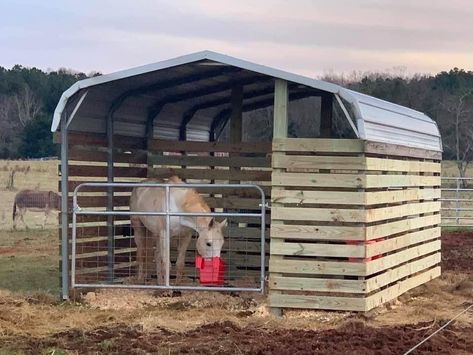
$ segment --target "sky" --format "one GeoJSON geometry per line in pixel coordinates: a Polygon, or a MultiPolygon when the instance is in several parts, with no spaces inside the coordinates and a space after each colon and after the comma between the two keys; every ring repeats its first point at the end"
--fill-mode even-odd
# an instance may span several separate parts
{"type": "Polygon", "coordinates": [[[193,0],[76,0],[0,0],[0,65],[9,68],[16,64],[48,70],[68,68],[87,73],[94,71],[105,73],[151,63],[202,50],[211,50],[315,78],[328,73],[343,73],[373,71],[389,71],[406,73],[435,73],[455,67],[473,71],[473,0],[285,0],[193,0]]]}

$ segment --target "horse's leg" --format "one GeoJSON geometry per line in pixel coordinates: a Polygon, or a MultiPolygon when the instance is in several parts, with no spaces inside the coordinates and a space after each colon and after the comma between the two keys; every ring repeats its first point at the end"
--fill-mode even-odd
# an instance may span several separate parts
{"type": "Polygon", "coordinates": [[[146,275],[145,270],[145,251],[146,246],[144,225],[141,222],[139,216],[131,216],[130,220],[134,231],[134,237],[137,248],[137,253],[138,275],[138,282],[144,283],[146,275]]]}
{"type": "Polygon", "coordinates": [[[179,243],[178,250],[178,254],[176,262],[176,285],[177,285],[181,284],[183,276],[183,271],[185,264],[185,259],[187,250],[190,243],[192,239],[192,230],[186,230],[181,237],[179,243]]]}
{"type": "Polygon", "coordinates": [[[19,211],[20,219],[22,222],[26,230],[28,230],[29,229],[27,225],[24,220],[24,215],[26,212],[26,208],[21,208],[17,211],[19,211]]]}
{"type": "Polygon", "coordinates": [[[44,212],[45,214],[42,226],[42,229],[45,229],[45,224],[46,226],[47,219],[50,213],[50,211],[49,207],[46,207],[44,212]]]}

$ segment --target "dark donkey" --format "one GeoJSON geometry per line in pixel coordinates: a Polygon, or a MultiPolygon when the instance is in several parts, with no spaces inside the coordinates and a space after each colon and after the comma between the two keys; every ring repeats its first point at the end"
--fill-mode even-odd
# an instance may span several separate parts
{"type": "Polygon", "coordinates": [[[35,212],[40,211],[44,211],[45,215],[42,226],[43,230],[46,222],[51,210],[59,210],[60,206],[60,197],[56,192],[51,191],[22,190],[16,194],[13,207],[13,228],[16,229],[16,224],[17,214],[25,226],[25,228],[28,228],[24,220],[24,215],[28,209],[35,212]]]}

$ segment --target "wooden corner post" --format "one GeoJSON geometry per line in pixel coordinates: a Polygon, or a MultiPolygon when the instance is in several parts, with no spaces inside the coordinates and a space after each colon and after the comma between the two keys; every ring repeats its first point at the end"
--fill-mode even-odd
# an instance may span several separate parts
{"type": "MultiPolygon", "coordinates": [[[[273,140],[281,138],[287,138],[288,132],[288,88],[287,81],[279,79],[275,79],[274,102],[273,127],[273,140]]],[[[271,307],[271,303],[270,301],[271,313],[276,316],[282,316],[282,308],[278,307],[271,307]]],[[[280,240],[271,238],[270,245],[270,249],[272,249],[274,244],[282,241],[280,240]]],[[[281,259],[284,257],[277,255],[270,255],[270,260],[281,259]]],[[[279,291],[271,290],[271,286],[269,286],[269,295],[280,293],[279,291]]],[[[271,266],[269,269],[269,277],[271,278],[278,275],[271,272],[271,266]]],[[[271,225],[283,223],[283,222],[271,220],[271,225]]],[[[272,168],[273,174],[280,171],[281,169],[272,168]]],[[[272,192],[282,188],[272,186],[272,192]]],[[[273,153],[273,159],[275,159],[275,155],[283,155],[284,153],[273,153]]],[[[272,205],[276,206],[279,204],[273,201],[272,205]]]]}

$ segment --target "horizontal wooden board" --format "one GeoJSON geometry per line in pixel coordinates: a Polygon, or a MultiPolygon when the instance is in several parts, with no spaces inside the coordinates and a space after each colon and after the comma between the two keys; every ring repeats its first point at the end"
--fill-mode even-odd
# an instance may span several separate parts
{"type": "Polygon", "coordinates": [[[423,149],[419,148],[409,147],[393,144],[383,143],[379,142],[367,141],[365,144],[364,150],[366,153],[383,155],[408,157],[415,158],[437,160],[442,160],[442,152],[423,149]]]}
{"type": "Polygon", "coordinates": [[[432,239],[440,238],[441,232],[440,226],[427,229],[413,232],[397,237],[376,242],[376,243],[366,245],[366,257],[369,257],[385,253],[404,248],[410,246],[414,244],[425,242],[432,239]]]}
{"type": "Polygon", "coordinates": [[[302,225],[297,225],[271,224],[271,238],[273,238],[303,240],[332,240],[336,241],[343,240],[365,240],[365,227],[361,226],[324,226],[302,225]]]}
{"type": "Polygon", "coordinates": [[[375,291],[385,286],[393,283],[403,278],[417,273],[440,263],[441,259],[441,253],[436,253],[421,259],[413,261],[409,263],[387,270],[381,274],[374,277],[368,279],[363,282],[366,284],[366,291],[367,293],[375,291]]]}
{"type": "Polygon", "coordinates": [[[289,204],[297,204],[301,205],[310,204],[332,204],[355,205],[365,205],[365,191],[318,191],[296,190],[287,190],[275,189],[272,194],[272,203],[289,204]]]}
{"type": "MultiPolygon", "coordinates": [[[[69,176],[72,177],[76,176],[85,177],[107,177],[107,166],[79,165],[69,165],[69,176]]],[[[121,178],[125,177],[142,178],[147,178],[147,168],[133,167],[114,167],[113,171],[114,177],[121,178]]],[[[172,175],[168,175],[168,177],[172,175]]]]}
{"type": "Polygon", "coordinates": [[[391,254],[378,259],[373,260],[366,263],[366,275],[371,275],[387,269],[395,267],[398,265],[421,256],[440,251],[441,243],[440,245],[440,240],[435,240],[430,242],[391,254]]]}
{"type": "Polygon", "coordinates": [[[299,274],[326,275],[364,276],[366,275],[366,263],[360,263],[344,261],[332,261],[310,260],[294,260],[282,258],[270,258],[269,263],[270,273],[299,274]]]}
{"type": "Polygon", "coordinates": [[[315,139],[307,138],[274,138],[272,147],[274,152],[311,152],[318,153],[316,152],[339,153],[362,153],[364,149],[364,144],[363,140],[353,139],[325,139],[319,138],[315,139]]]}
{"type": "Polygon", "coordinates": [[[354,174],[339,174],[305,173],[287,173],[274,171],[272,175],[272,186],[279,186],[304,187],[315,187],[348,188],[358,189],[363,188],[382,188],[405,187],[430,186],[440,186],[440,176],[408,175],[376,175],[354,174]]]}
{"type": "Polygon", "coordinates": [[[426,213],[440,212],[440,201],[435,201],[431,202],[410,203],[396,206],[368,209],[318,208],[290,207],[272,207],[271,214],[272,221],[280,220],[281,221],[313,221],[336,222],[368,223],[397,218],[407,216],[426,213]]]}
{"type": "Polygon", "coordinates": [[[280,207],[274,206],[271,210],[271,221],[316,221],[339,222],[366,222],[366,211],[361,209],[339,209],[317,208],[286,207],[280,207]]]}
{"type": "Polygon", "coordinates": [[[326,244],[322,243],[287,242],[280,239],[272,239],[271,242],[270,251],[271,255],[294,256],[308,256],[331,257],[346,257],[365,258],[365,246],[363,245],[326,244]]]}
{"type": "Polygon", "coordinates": [[[394,285],[385,289],[366,298],[365,312],[376,307],[397,297],[411,289],[423,284],[439,276],[441,272],[440,267],[435,267],[419,274],[402,281],[400,281],[394,285]]]}
{"type": "Polygon", "coordinates": [[[404,189],[384,191],[369,191],[365,193],[365,204],[368,205],[394,203],[404,202],[418,200],[426,200],[439,199],[441,194],[441,189],[437,188],[413,188],[411,189],[404,189]]]}
{"type": "Polygon", "coordinates": [[[409,172],[440,173],[441,168],[440,163],[432,162],[387,159],[361,156],[352,156],[348,157],[342,156],[321,156],[299,155],[288,155],[274,154],[272,160],[272,164],[273,168],[278,168],[291,170],[294,169],[313,169],[350,170],[373,171],[409,172]]]}
{"type": "MultiPolygon", "coordinates": [[[[70,146],[75,145],[85,145],[107,147],[107,141],[106,134],[95,133],[75,132],[68,132],[68,142],[70,146]]],[[[142,149],[146,149],[146,140],[141,138],[119,135],[114,135],[113,139],[115,148],[142,149]]],[[[54,140],[56,143],[60,143],[60,134],[54,134],[54,140]]]]}
{"type": "MultiPolygon", "coordinates": [[[[102,150],[94,149],[84,149],[84,147],[76,146],[72,146],[69,150],[69,161],[101,162],[106,163],[108,159],[108,155],[106,151],[102,150]]],[[[113,157],[114,163],[147,164],[147,156],[146,152],[142,151],[133,151],[128,154],[116,152],[113,153],[113,157]]]]}
{"type": "Polygon", "coordinates": [[[271,167],[271,162],[269,157],[237,157],[239,156],[232,157],[202,156],[188,156],[184,155],[180,156],[162,155],[154,155],[150,162],[154,165],[165,165],[188,166],[208,166],[231,167],[271,167]]]}
{"type": "Polygon", "coordinates": [[[268,299],[269,305],[271,307],[288,308],[311,309],[337,310],[352,311],[364,311],[366,307],[366,303],[364,298],[327,296],[315,295],[308,295],[276,293],[270,291],[268,299]]]}
{"type": "Polygon", "coordinates": [[[151,178],[167,178],[171,176],[176,175],[183,179],[215,180],[262,181],[271,181],[271,171],[251,170],[240,170],[236,171],[232,170],[214,169],[201,169],[179,168],[152,168],[149,173],[151,178]]]}
{"type": "Polygon", "coordinates": [[[181,151],[190,152],[220,152],[243,153],[271,153],[271,143],[249,143],[245,142],[237,144],[228,144],[216,142],[179,141],[153,139],[150,143],[149,148],[151,152],[183,152],[181,151]]]}
{"type": "Polygon", "coordinates": [[[326,292],[349,293],[359,293],[364,294],[366,291],[365,280],[349,280],[329,278],[318,278],[302,277],[282,276],[270,275],[269,284],[271,291],[277,290],[284,291],[305,291],[326,292]]]}
{"type": "Polygon", "coordinates": [[[369,226],[366,227],[366,239],[369,240],[391,235],[429,226],[435,226],[440,224],[441,218],[440,214],[434,214],[436,215],[423,216],[412,218],[406,218],[402,220],[393,222],[389,222],[377,225],[369,226]]]}

